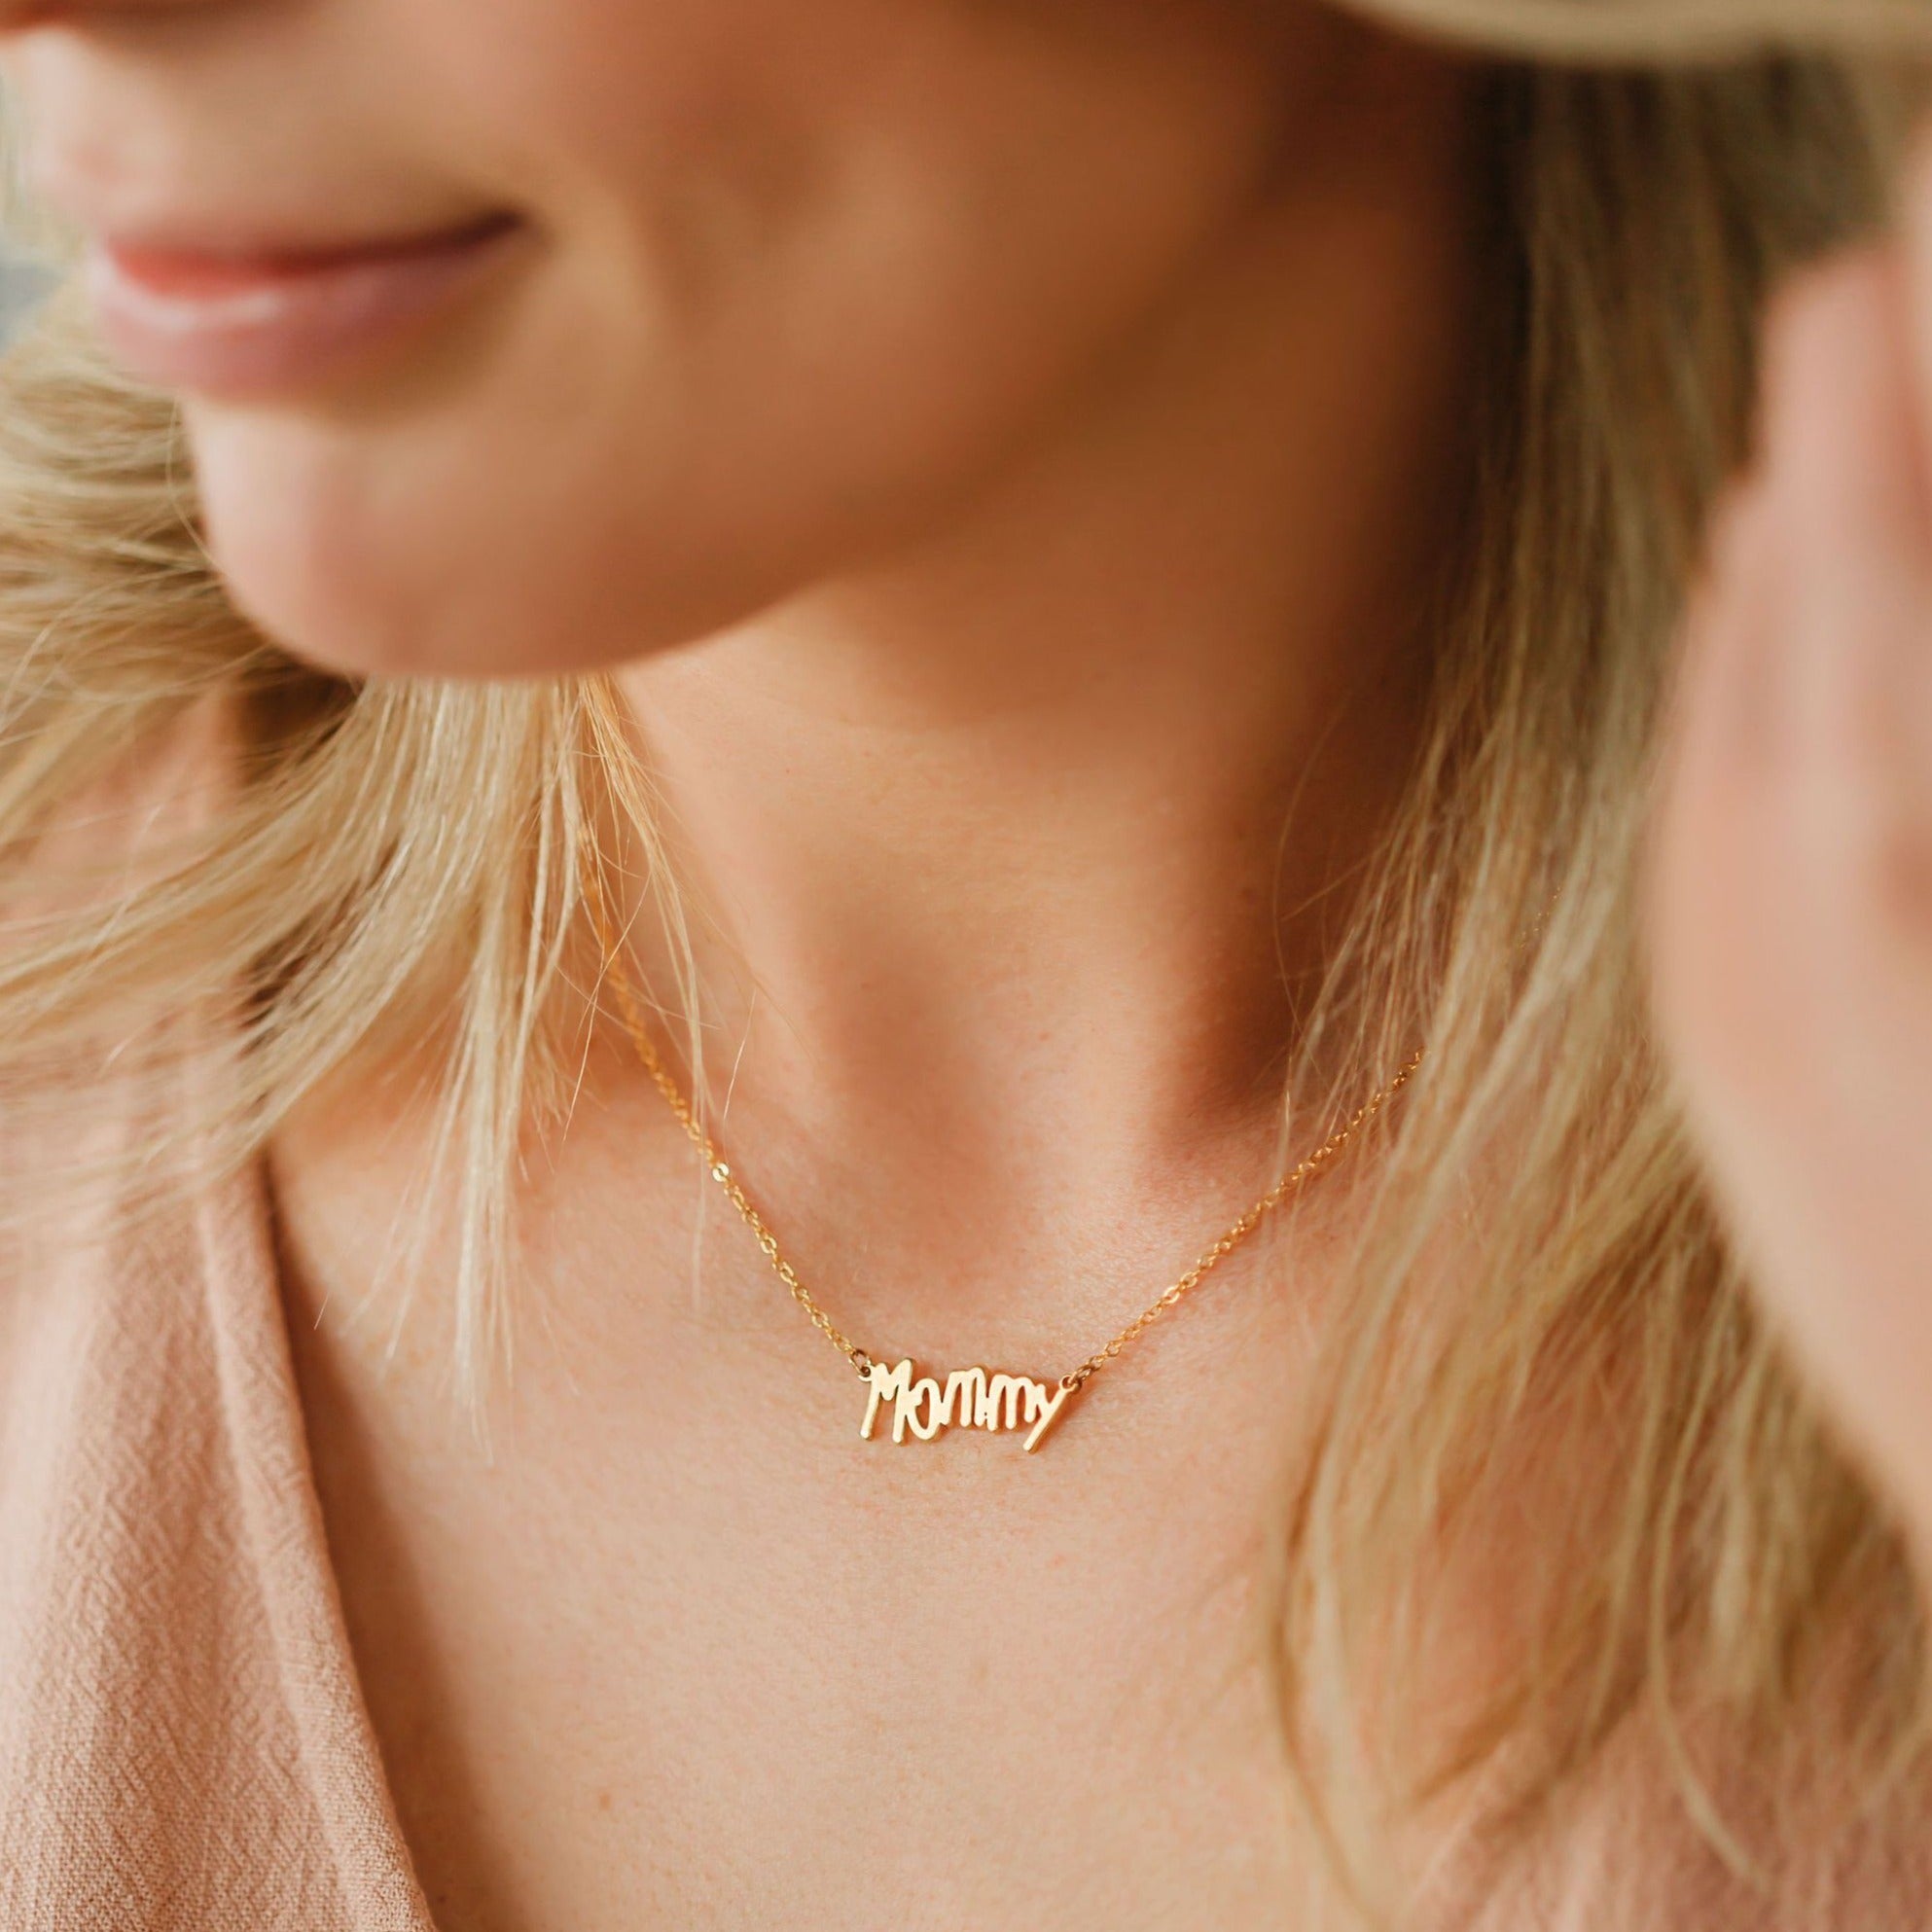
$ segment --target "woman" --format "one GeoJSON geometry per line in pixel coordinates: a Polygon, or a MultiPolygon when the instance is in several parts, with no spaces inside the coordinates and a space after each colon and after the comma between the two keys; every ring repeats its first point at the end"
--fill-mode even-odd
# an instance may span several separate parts
{"type": "Polygon", "coordinates": [[[1932,1534],[1932,1240],[1925,275],[1932,193],[1903,179],[1920,0],[9,0],[0,12],[35,183],[82,267],[8,363],[4,422],[4,1426],[0,1428],[0,1920],[11,1927],[1064,1926],[1919,1926],[1930,1912],[1921,1590],[1911,1554],[1932,1534]]]}

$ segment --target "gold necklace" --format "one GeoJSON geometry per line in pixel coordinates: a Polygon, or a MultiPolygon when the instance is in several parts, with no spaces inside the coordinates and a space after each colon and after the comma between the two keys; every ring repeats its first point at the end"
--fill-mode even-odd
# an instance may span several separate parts
{"type": "Polygon", "coordinates": [[[910,1357],[889,1365],[844,1336],[807,1287],[655,1048],[604,912],[600,884],[593,877],[589,900],[603,947],[605,974],[616,994],[622,1021],[646,1070],[778,1277],[813,1325],[851,1365],[869,1389],[859,1435],[870,1441],[889,1406],[892,1442],[930,1441],[949,1426],[974,1427],[992,1432],[1028,1428],[1023,1450],[1036,1451],[1074,1395],[1179,1303],[1253,1234],[1275,1207],[1330,1163],[1413,1075],[1424,1056],[1419,1049],[1388,1083],[1271,1188],[1176,1280],[1119,1333],[1072,1371],[1051,1383],[980,1367],[921,1377],[910,1357]]]}

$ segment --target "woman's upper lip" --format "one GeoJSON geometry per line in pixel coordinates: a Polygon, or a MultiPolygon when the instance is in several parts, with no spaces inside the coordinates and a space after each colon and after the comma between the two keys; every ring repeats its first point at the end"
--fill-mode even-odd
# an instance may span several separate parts
{"type": "Polygon", "coordinates": [[[340,229],[304,231],[260,224],[161,224],[94,233],[93,245],[143,279],[218,282],[288,275],[457,247],[487,240],[519,225],[518,216],[504,211],[493,211],[423,227],[346,233],[340,229]]]}
{"type": "Polygon", "coordinates": [[[264,152],[254,172],[239,174],[214,128],[179,126],[164,121],[138,128],[103,115],[76,121],[40,120],[30,128],[19,160],[32,199],[94,247],[208,258],[301,259],[408,249],[513,217],[488,187],[420,173],[402,163],[386,177],[359,166],[347,174],[292,151],[264,152]]]}

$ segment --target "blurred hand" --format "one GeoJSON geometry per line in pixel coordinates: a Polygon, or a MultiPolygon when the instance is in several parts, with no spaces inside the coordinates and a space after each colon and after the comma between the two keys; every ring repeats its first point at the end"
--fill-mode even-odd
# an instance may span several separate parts
{"type": "Polygon", "coordinates": [[[1659,1014],[1722,1199],[1760,1291],[1852,1448],[1896,1505],[1923,1558],[1932,1558],[1932,166],[1917,167],[1897,236],[1809,274],[1781,298],[1771,320],[1760,459],[1719,517],[1706,579],[1692,613],[1652,878],[1653,952],[1659,1014]]]}

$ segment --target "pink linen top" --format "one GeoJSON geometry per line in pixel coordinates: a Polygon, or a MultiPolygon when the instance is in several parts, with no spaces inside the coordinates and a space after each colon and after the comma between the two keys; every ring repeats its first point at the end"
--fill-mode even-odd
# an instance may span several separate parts
{"type": "MultiPolygon", "coordinates": [[[[0,1932],[436,1932],[392,1803],[346,1632],[311,1467],[280,1287],[264,1164],[181,1189],[161,1213],[137,1219],[115,1196],[0,1243],[0,1932]]],[[[1445,1850],[1420,1926],[1450,1932],[1911,1932],[1932,1927],[1932,1827],[1880,1822],[1811,1850],[1777,1827],[1793,1813],[1767,1796],[1753,1846],[1786,1867],[1775,1906],[1734,1874],[1689,1823],[1653,1748],[1633,1743],[1609,1753],[1583,1805],[1543,1842],[1497,1865],[1475,1824],[1445,1850]]],[[[126,1129],[126,1105],[110,1078],[73,1113],[73,1145],[0,1120],[0,1157],[16,1174],[46,1171],[126,1129]]]]}

